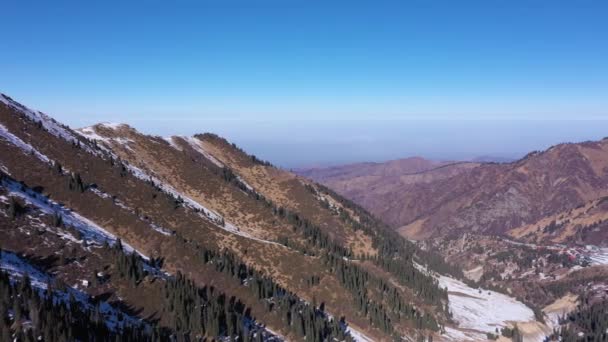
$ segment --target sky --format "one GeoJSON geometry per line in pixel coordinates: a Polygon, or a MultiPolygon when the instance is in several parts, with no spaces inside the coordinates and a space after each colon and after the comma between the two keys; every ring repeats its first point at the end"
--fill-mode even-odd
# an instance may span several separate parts
{"type": "Polygon", "coordinates": [[[608,134],[608,1],[506,0],[317,1],[313,0],[185,1],[54,1],[4,0],[1,7],[0,91],[75,128],[103,121],[126,122],[148,134],[169,135],[211,131],[224,136],[250,151],[281,166],[292,167],[383,160],[418,155],[436,159],[466,159],[485,155],[514,158],[559,142],[598,139],[608,134]]]}

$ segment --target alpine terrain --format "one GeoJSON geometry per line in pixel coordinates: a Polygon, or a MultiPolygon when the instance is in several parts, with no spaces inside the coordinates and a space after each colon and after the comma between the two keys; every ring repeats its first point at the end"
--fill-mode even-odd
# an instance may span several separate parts
{"type": "Polygon", "coordinates": [[[562,145],[510,164],[436,163],[418,159],[386,165],[361,164],[332,170],[328,178],[318,171],[307,172],[337,191],[262,161],[215,134],[163,137],[144,135],[126,124],[104,123],[75,130],[4,95],[0,96],[0,228],[1,232],[0,325],[3,340],[139,340],[350,341],[452,341],[502,339],[541,341],[550,336],[566,338],[605,329],[605,304],[608,255],[600,242],[606,240],[606,208],[604,142],[562,145]],[[375,204],[382,203],[403,214],[385,217],[389,226],[337,192],[343,193],[385,218],[375,204]],[[385,185],[394,181],[403,185],[398,196],[385,185]],[[357,196],[365,186],[375,197],[357,196]]]}

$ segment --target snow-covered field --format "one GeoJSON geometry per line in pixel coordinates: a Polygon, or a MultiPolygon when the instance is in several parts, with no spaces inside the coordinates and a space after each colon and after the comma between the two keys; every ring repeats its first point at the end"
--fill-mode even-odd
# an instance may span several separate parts
{"type": "Polygon", "coordinates": [[[499,329],[506,326],[508,322],[512,322],[519,321],[523,322],[535,320],[533,311],[525,305],[513,298],[500,293],[488,290],[480,290],[472,288],[460,281],[444,276],[438,278],[440,287],[448,289],[449,307],[460,328],[469,329],[478,331],[495,333],[497,327],[499,329]]]}
{"type": "Polygon", "coordinates": [[[601,248],[596,251],[591,253],[589,256],[593,265],[608,265],[608,248],[601,248]]]}

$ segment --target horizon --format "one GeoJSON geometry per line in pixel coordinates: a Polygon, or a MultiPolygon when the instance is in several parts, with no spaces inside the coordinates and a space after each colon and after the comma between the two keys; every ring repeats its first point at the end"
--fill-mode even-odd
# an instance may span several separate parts
{"type": "Polygon", "coordinates": [[[113,123],[126,124],[144,134],[164,137],[175,136],[190,136],[201,133],[214,133],[243,148],[247,152],[285,169],[322,168],[369,162],[378,163],[416,157],[437,161],[474,161],[480,159],[515,161],[534,151],[542,151],[559,144],[601,140],[608,137],[607,131],[603,128],[608,119],[562,119],[549,121],[540,119],[513,119],[441,120],[430,119],[422,120],[403,119],[381,120],[355,120],[346,122],[338,120],[295,120],[251,121],[235,125],[233,120],[199,120],[194,121],[165,119],[151,121],[134,119],[93,122],[87,119],[80,124],[62,120],[60,115],[42,110],[0,91],[5,95],[33,110],[40,111],[73,129],[83,128],[101,123],[113,123]],[[332,136],[331,132],[339,129],[350,134],[337,137],[332,136]],[[445,150],[434,146],[447,146],[453,144],[459,145],[459,149],[445,150]],[[170,129],[156,123],[174,121],[170,129]],[[467,134],[472,126],[478,134],[474,136],[467,134]],[[245,131],[254,131],[256,135],[249,136],[245,131]],[[387,145],[392,145],[393,149],[383,150],[387,145]],[[406,136],[413,131],[420,135],[406,136]],[[324,151],[320,157],[316,151],[324,151]],[[295,125],[297,130],[289,129],[295,125]]]}
{"type": "Polygon", "coordinates": [[[4,44],[12,49],[0,57],[1,90],[28,106],[40,110],[75,128],[105,121],[126,122],[146,133],[161,135],[187,135],[204,131],[217,133],[265,159],[286,168],[396,159],[416,155],[437,160],[463,160],[486,156],[515,159],[532,150],[541,150],[560,142],[594,140],[608,135],[599,128],[608,118],[608,45],[603,44],[608,28],[604,15],[608,7],[603,1],[560,2],[440,1],[382,2],[269,2],[178,2],[169,7],[160,2],[85,4],[69,0],[33,5],[23,2],[10,1],[2,7],[10,14],[0,24],[6,33],[4,44]]]}

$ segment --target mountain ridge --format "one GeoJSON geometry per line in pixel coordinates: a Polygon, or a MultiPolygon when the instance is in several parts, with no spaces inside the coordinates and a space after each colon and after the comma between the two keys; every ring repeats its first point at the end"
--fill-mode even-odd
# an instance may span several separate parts
{"type": "MultiPolygon", "coordinates": [[[[247,306],[249,313],[273,329],[260,334],[296,338],[317,328],[320,340],[330,336],[352,339],[348,332],[378,340],[387,340],[394,334],[405,336],[435,334],[444,320],[445,293],[432,278],[414,270],[414,247],[405,240],[386,238],[391,231],[361,223],[331,195],[320,193],[315,185],[247,154],[222,138],[209,134],[167,140],[141,134],[128,125],[101,124],[75,131],[2,95],[0,117],[4,200],[8,218],[0,227],[11,237],[2,241],[0,249],[12,253],[29,253],[29,258],[50,258],[48,249],[31,249],[40,243],[54,246],[61,256],[75,250],[83,264],[94,264],[112,274],[104,284],[113,302],[127,304],[146,314],[148,324],[158,324],[171,333],[184,333],[181,323],[171,321],[168,309],[162,300],[146,302],[142,296],[157,293],[159,284],[177,281],[174,286],[218,287],[247,306]],[[111,258],[120,258],[122,252],[138,251],[131,264],[150,271],[133,273],[135,284],[124,286],[116,268],[107,264],[111,258]],[[384,244],[404,260],[399,266],[377,263],[388,271],[382,276],[370,273],[370,267],[378,261],[370,259],[370,265],[356,261],[377,254],[384,244]],[[51,208],[42,210],[37,201],[38,196],[53,201],[51,208]],[[251,293],[252,280],[269,287],[264,291],[251,293]],[[302,330],[281,320],[286,318],[302,320],[302,330]],[[155,279],[154,266],[170,275],[167,279],[155,279]],[[275,302],[272,293],[291,298],[286,302],[275,302]],[[32,213],[53,224],[34,223],[32,213]],[[37,226],[42,238],[20,222],[37,226]],[[338,318],[348,315],[348,325],[338,318]],[[354,300],[359,296],[367,298],[363,303],[354,300]],[[76,221],[71,215],[82,217],[85,221],[76,221]],[[100,253],[100,258],[90,256],[93,251],[100,253]],[[118,244],[120,252],[110,252],[118,244]],[[302,314],[288,313],[297,308],[302,314]],[[310,311],[314,320],[303,314],[310,311]],[[95,229],[103,233],[89,235],[95,229]]],[[[60,263],[52,261],[45,268],[72,283],[86,282],[93,292],[101,285],[98,278],[74,273],[72,261],[60,263]]],[[[221,320],[219,330],[196,330],[203,334],[216,333],[227,334],[236,327],[221,320]]],[[[251,319],[239,310],[234,319],[251,319]]],[[[249,331],[259,338],[261,329],[249,331]]]]}

